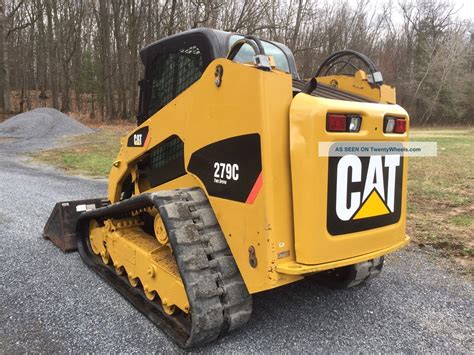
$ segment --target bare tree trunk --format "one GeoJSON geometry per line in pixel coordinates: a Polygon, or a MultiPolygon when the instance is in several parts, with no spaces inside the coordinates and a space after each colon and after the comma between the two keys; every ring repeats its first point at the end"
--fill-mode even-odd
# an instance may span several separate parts
{"type": "Polygon", "coordinates": [[[6,36],[7,36],[7,17],[5,13],[5,9],[4,0],[0,0],[0,75],[0,106],[4,114],[11,113],[10,92],[9,74],[8,61],[8,44],[6,36]]]}
{"type": "Polygon", "coordinates": [[[52,100],[52,106],[57,109],[59,108],[58,91],[58,62],[56,52],[56,47],[53,29],[53,6],[51,5],[57,6],[51,3],[55,0],[45,0],[46,7],[47,21],[48,54],[48,62],[50,73],[50,84],[52,100]]]}
{"type": "Polygon", "coordinates": [[[96,15],[98,24],[98,35],[101,70],[101,79],[103,87],[103,100],[105,104],[105,111],[102,107],[102,117],[108,120],[114,117],[115,113],[115,108],[114,104],[112,78],[112,64],[110,56],[110,20],[109,22],[110,14],[110,0],[104,0],[99,2],[99,10],[96,15]]]}
{"type": "Polygon", "coordinates": [[[303,3],[303,0],[298,0],[298,4],[296,20],[290,45],[290,49],[294,51],[295,49],[296,51],[297,42],[301,25],[303,8],[306,4],[306,3],[307,2],[303,3]]]}
{"type": "Polygon", "coordinates": [[[61,97],[61,112],[62,112],[66,113],[70,111],[70,92],[69,94],[70,88],[69,67],[69,63],[65,61],[63,61],[61,77],[61,92],[62,90],[61,97]]]}
{"type": "Polygon", "coordinates": [[[92,119],[95,119],[96,115],[95,114],[95,103],[94,90],[92,90],[91,95],[91,109],[89,117],[92,119]]]}
{"type": "Polygon", "coordinates": [[[82,91],[80,85],[80,81],[81,59],[81,47],[79,47],[75,54],[73,58],[72,64],[73,68],[74,88],[75,94],[76,108],[77,112],[81,112],[82,110],[82,102],[81,97],[82,91]]]}
{"type": "MultiPolygon", "coordinates": [[[[125,86],[124,63],[124,51],[122,37],[123,17],[122,12],[122,8],[124,4],[122,2],[112,1],[113,19],[113,29],[115,41],[116,55],[117,64],[118,70],[118,75],[117,79],[118,83],[118,102],[121,108],[119,106],[120,114],[120,118],[127,118],[127,111],[126,90],[125,86]]],[[[135,6],[134,1],[128,6],[135,6]]]]}
{"type": "MultiPolygon", "coordinates": [[[[47,53],[46,38],[45,27],[43,17],[43,8],[41,0],[37,0],[36,5],[36,10],[38,14],[38,33],[37,46],[38,50],[36,55],[37,59],[38,83],[38,87],[40,92],[38,98],[44,101],[47,99],[46,91],[47,85],[47,68],[47,53]]],[[[43,106],[45,105],[43,102],[43,106]]]]}
{"type": "Polygon", "coordinates": [[[6,19],[4,5],[4,0],[0,0],[0,104],[1,112],[4,113],[6,112],[5,107],[5,85],[6,87],[5,78],[7,68],[5,66],[5,35],[6,19]]]}
{"type": "Polygon", "coordinates": [[[83,51],[82,44],[83,30],[82,21],[77,27],[75,35],[74,41],[76,41],[75,45],[75,49],[74,53],[72,57],[72,62],[73,82],[75,94],[76,108],[77,112],[81,112],[82,108],[82,102],[81,98],[82,90],[80,83],[81,83],[81,65],[82,49],[83,51]]]}
{"type": "Polygon", "coordinates": [[[71,112],[71,98],[70,96],[71,88],[74,82],[75,72],[74,64],[71,69],[71,65],[80,45],[81,39],[81,31],[83,12],[83,1],[73,0],[69,3],[66,3],[66,9],[62,11],[62,15],[56,26],[62,29],[59,35],[59,43],[61,44],[60,57],[62,68],[61,83],[62,97],[61,112],[71,112]]]}
{"type": "Polygon", "coordinates": [[[68,15],[69,8],[69,4],[66,4],[65,9],[59,16],[58,13],[58,8],[56,5],[53,9],[54,26],[56,31],[57,47],[57,57],[59,70],[58,81],[59,89],[61,97],[61,103],[60,108],[61,112],[69,112],[70,101],[69,90],[69,71],[68,62],[66,58],[68,55],[68,40],[69,34],[68,32],[73,30],[67,28],[73,24],[68,23],[69,13],[68,15]]]}
{"type": "MultiPolygon", "coordinates": [[[[141,32],[141,23],[142,25],[141,17],[146,11],[142,3],[138,9],[137,5],[130,4],[128,8],[129,10],[127,15],[128,19],[129,56],[128,54],[129,63],[128,70],[129,71],[128,75],[129,79],[128,84],[128,90],[130,103],[129,108],[130,111],[136,113],[137,107],[137,102],[136,104],[138,93],[137,87],[138,79],[138,70],[140,66],[140,62],[138,56],[140,41],[139,35],[141,32]]],[[[155,35],[159,35],[160,27],[158,27],[155,35]]],[[[157,26],[160,26],[159,22],[157,26]]]]}
{"type": "Polygon", "coordinates": [[[174,33],[174,21],[176,10],[177,4],[177,0],[172,0],[172,4],[171,6],[169,23],[167,32],[168,36],[174,33]]]}

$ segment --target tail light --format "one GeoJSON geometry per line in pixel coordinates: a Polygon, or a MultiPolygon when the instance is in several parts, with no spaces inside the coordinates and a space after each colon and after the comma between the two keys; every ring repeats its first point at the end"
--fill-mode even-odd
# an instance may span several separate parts
{"type": "Polygon", "coordinates": [[[347,128],[347,119],[345,115],[329,114],[327,118],[327,129],[328,131],[339,132],[345,132],[347,128]]]}
{"type": "Polygon", "coordinates": [[[332,114],[331,113],[327,115],[326,130],[330,132],[359,132],[362,118],[358,115],[354,115],[332,114]]]}
{"type": "Polygon", "coordinates": [[[403,118],[389,117],[385,117],[384,122],[384,132],[387,133],[405,133],[406,131],[406,120],[403,118]]]}

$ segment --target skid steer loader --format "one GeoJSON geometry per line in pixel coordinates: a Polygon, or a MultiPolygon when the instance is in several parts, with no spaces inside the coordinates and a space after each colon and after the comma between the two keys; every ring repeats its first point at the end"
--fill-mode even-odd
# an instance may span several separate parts
{"type": "Polygon", "coordinates": [[[279,43],[208,29],[196,29],[168,37],[146,47],[140,53],[145,69],[140,88],[138,127],[121,140],[121,148],[110,172],[107,198],[62,202],[55,206],[43,234],[65,250],[78,250],[84,262],[181,346],[186,348],[207,343],[245,324],[252,312],[252,294],[282,286],[308,277],[332,287],[352,287],[379,275],[386,254],[403,247],[409,240],[405,233],[406,209],[407,158],[402,155],[359,156],[349,153],[338,156],[319,155],[319,142],[391,142],[403,144],[408,138],[409,115],[395,101],[395,89],[383,84],[382,76],[372,61],[364,55],[348,50],[337,52],[322,62],[314,77],[306,81],[300,79],[291,50],[279,43]]]}

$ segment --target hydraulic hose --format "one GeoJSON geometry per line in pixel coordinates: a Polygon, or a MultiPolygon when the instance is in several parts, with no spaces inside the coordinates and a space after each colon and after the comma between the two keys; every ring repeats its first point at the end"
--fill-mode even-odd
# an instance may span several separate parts
{"type": "Polygon", "coordinates": [[[335,61],[344,56],[351,55],[356,57],[360,59],[367,67],[372,75],[378,71],[377,67],[371,59],[362,53],[347,49],[347,50],[338,51],[334,53],[327,57],[319,67],[314,77],[320,76],[323,69],[331,63],[335,61]]]}

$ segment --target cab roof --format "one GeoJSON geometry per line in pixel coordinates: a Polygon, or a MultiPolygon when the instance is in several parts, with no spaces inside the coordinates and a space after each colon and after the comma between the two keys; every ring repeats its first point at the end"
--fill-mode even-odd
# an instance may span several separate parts
{"type": "MultiPolygon", "coordinates": [[[[169,36],[152,43],[141,49],[140,56],[143,63],[146,67],[158,53],[168,52],[178,44],[200,42],[204,44],[208,51],[207,55],[213,60],[217,58],[225,58],[229,50],[229,40],[232,35],[242,35],[238,33],[233,33],[207,28],[196,28],[169,36]]],[[[284,53],[288,61],[290,71],[294,79],[299,79],[294,57],[291,51],[286,45],[276,42],[261,39],[261,41],[272,43],[284,53]]]]}

